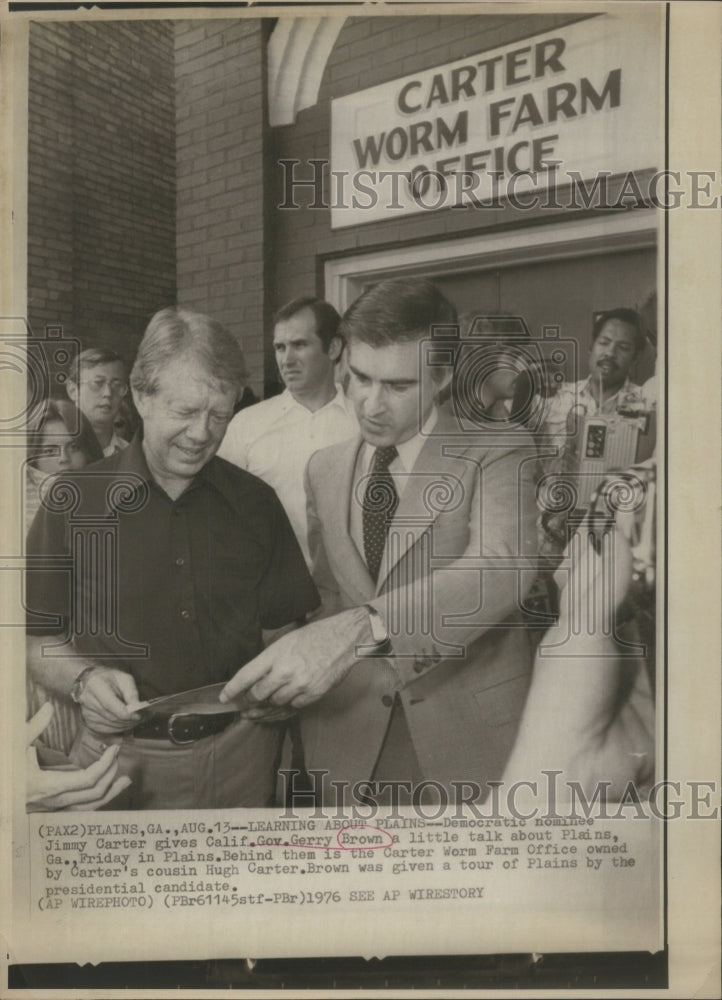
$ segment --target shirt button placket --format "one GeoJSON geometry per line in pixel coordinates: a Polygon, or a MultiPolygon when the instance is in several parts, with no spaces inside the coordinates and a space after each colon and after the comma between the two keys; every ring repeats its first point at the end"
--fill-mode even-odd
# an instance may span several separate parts
{"type": "MultiPolygon", "coordinates": [[[[183,504],[176,504],[173,510],[174,522],[171,533],[171,552],[179,553],[173,560],[176,568],[180,571],[176,578],[176,588],[178,615],[182,622],[189,623],[194,620],[193,610],[189,603],[192,599],[192,587],[189,575],[190,564],[188,556],[188,541],[186,525],[183,516],[185,512],[183,504]]],[[[184,642],[188,642],[188,635],[184,632],[185,637],[184,642]]]]}

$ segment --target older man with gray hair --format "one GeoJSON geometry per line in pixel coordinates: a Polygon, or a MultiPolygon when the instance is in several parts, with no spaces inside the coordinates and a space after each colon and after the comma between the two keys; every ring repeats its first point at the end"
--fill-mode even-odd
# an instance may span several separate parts
{"type": "Polygon", "coordinates": [[[172,307],[155,314],[145,332],[130,380],[143,429],[126,449],[82,472],[60,479],[57,490],[34,520],[28,540],[28,556],[43,556],[43,569],[29,571],[27,587],[29,669],[37,682],[80,703],[85,725],[75,750],[78,763],[85,764],[112,742],[119,744],[118,767],[132,778],[133,805],[138,808],[265,806],[271,802],[282,729],[274,723],[250,721],[206,691],[185,700],[182,692],[219,685],[260,652],[269,632],[290,626],[318,605],[318,596],[282,506],[270,486],[215,456],[246,376],[243,357],[235,338],[219,323],[200,314],[172,307]],[[157,700],[180,694],[164,713],[157,700]]]}

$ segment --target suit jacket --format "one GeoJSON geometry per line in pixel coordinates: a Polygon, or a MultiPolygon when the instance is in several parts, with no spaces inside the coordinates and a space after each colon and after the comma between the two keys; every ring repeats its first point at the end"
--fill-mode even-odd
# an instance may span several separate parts
{"type": "Polygon", "coordinates": [[[356,783],[370,778],[384,739],[395,694],[399,693],[423,776],[451,787],[451,781],[485,782],[500,778],[514,741],[530,680],[531,652],[519,604],[531,584],[536,543],[534,490],[535,447],[529,435],[515,424],[488,432],[461,433],[450,411],[442,408],[433,432],[421,450],[393,518],[377,583],[373,582],[350,533],[350,505],[363,495],[363,484],[354,482],[361,438],[322,449],[311,458],[306,473],[310,543],[314,576],[327,614],[369,603],[381,613],[391,633],[393,654],[385,658],[359,656],[344,680],[301,714],[300,722],[307,769],[327,769],[330,779],[356,783]]]}

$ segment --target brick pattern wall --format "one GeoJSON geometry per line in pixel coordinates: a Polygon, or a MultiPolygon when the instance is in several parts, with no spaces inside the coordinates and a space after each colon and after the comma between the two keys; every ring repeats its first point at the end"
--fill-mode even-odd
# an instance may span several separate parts
{"type": "Polygon", "coordinates": [[[225,324],[239,338],[244,349],[252,387],[259,393],[263,382],[264,279],[264,179],[263,168],[265,79],[264,25],[257,19],[176,22],[175,29],[177,160],[177,264],[179,304],[208,313],[225,324]]]}
{"type": "Polygon", "coordinates": [[[330,99],[548,30],[580,18],[572,14],[384,17],[349,18],[326,65],[317,104],[299,114],[296,124],[270,130],[265,124],[266,79],[265,42],[272,23],[260,19],[33,24],[30,49],[29,314],[34,328],[60,323],[86,345],[104,342],[130,359],[151,313],[172,302],[207,312],[225,323],[243,343],[254,390],[276,374],[270,344],[270,313],[292,297],[322,291],[323,257],[469,233],[505,222],[495,213],[440,212],[378,222],[332,233],[329,210],[276,210],[283,197],[279,158],[329,158],[330,99]]]}
{"type": "Polygon", "coordinates": [[[173,33],[169,21],[31,24],[29,59],[29,158],[28,305],[30,325],[40,333],[46,324],[62,324],[66,335],[79,338],[83,347],[104,343],[131,361],[147,321],[156,310],[175,301],[175,183],[173,33]]]}
{"type": "MultiPolygon", "coordinates": [[[[294,125],[273,129],[273,150],[268,169],[270,196],[278,206],[283,200],[283,171],[277,164],[278,159],[330,158],[330,100],[335,98],[541,33],[580,19],[579,13],[568,15],[494,15],[454,16],[450,15],[350,18],[344,25],[326,67],[316,106],[300,112],[294,125]]],[[[334,232],[330,229],[330,210],[306,209],[277,212],[275,270],[268,294],[280,303],[296,295],[323,291],[322,257],[348,251],[374,250],[403,243],[463,234],[505,222],[500,212],[488,210],[483,213],[446,210],[373,223],[334,232]]],[[[303,189],[294,200],[307,206],[313,193],[303,189]]],[[[311,169],[297,166],[297,176],[312,177],[311,169]]]]}

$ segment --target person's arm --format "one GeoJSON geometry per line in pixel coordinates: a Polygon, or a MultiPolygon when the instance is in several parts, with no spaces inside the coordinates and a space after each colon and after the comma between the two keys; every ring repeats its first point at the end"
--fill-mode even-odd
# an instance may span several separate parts
{"type": "Polygon", "coordinates": [[[225,701],[247,691],[258,702],[269,701],[276,705],[290,705],[296,709],[312,703],[343,678],[355,662],[355,647],[360,643],[373,645],[367,609],[363,607],[340,613],[334,613],[340,606],[340,595],[325,552],[321,527],[316,508],[312,483],[307,468],[305,478],[309,540],[314,580],[322,603],[314,613],[315,620],[298,630],[284,636],[239,671],[224,688],[220,700],[225,701]]]}
{"type": "Polygon", "coordinates": [[[64,657],[43,655],[43,647],[48,644],[48,637],[28,635],[26,648],[27,668],[34,680],[53,693],[74,698],[80,705],[84,721],[89,728],[98,733],[119,732],[131,728],[140,718],[131,711],[138,703],[138,693],[133,677],[122,670],[106,667],[90,658],[79,656],[68,656],[64,657]]]}
{"type": "Polygon", "coordinates": [[[538,780],[544,770],[561,770],[559,798],[569,796],[568,782],[577,782],[588,796],[602,782],[609,782],[608,796],[619,795],[627,782],[649,773],[653,756],[653,700],[638,660],[623,656],[614,638],[615,617],[629,587],[631,576],[631,551],[619,528],[608,529],[602,538],[601,552],[597,552],[586,523],[571,541],[567,554],[571,562],[568,583],[561,595],[560,623],[548,631],[538,649],[531,686],[513,751],[502,777],[506,788],[518,781],[538,780]]]}
{"type": "MultiPolygon", "coordinates": [[[[26,660],[28,670],[33,679],[49,691],[62,696],[73,697],[80,705],[85,723],[97,733],[122,731],[132,727],[139,719],[128,708],[139,701],[134,679],[126,672],[105,666],[91,658],[72,654],[72,647],[67,641],[71,628],[70,587],[68,570],[75,571],[75,565],[71,558],[67,516],[42,507],[34,519],[27,541],[28,568],[26,574],[27,635],[26,660]],[[61,644],[67,644],[68,655],[54,655],[61,644]],[[33,565],[35,558],[42,559],[40,567],[33,565]]],[[[77,484],[69,480],[67,489],[78,490],[77,484]]]]}
{"type": "MultiPolygon", "coordinates": [[[[470,514],[470,541],[461,557],[434,575],[429,607],[435,625],[430,635],[403,619],[390,638],[394,654],[390,658],[402,687],[419,677],[414,667],[421,656],[430,670],[443,659],[434,643],[446,641],[455,650],[477,640],[487,630],[501,624],[518,606],[518,602],[530,580],[528,548],[536,532],[530,474],[524,471],[522,451],[498,450],[482,473],[485,489],[475,488],[470,514]],[[458,620],[458,609],[469,609],[468,621],[458,620]],[[447,618],[457,614],[457,621],[449,625],[447,618]]],[[[357,662],[372,653],[376,645],[368,607],[363,605],[310,624],[275,644],[243,668],[225,687],[221,701],[248,690],[255,699],[301,708],[316,701],[342,680],[357,662]]],[[[416,579],[391,596],[402,616],[411,615],[416,622],[424,590],[416,579]]],[[[384,623],[389,624],[388,594],[369,602],[384,623]]]]}
{"type": "Polygon", "coordinates": [[[368,610],[364,605],[321,620],[312,622],[284,637],[265,650],[243,668],[230,680],[221,693],[220,700],[226,701],[247,690],[253,699],[262,702],[268,701],[275,705],[301,708],[313,703],[343,679],[356,662],[355,647],[360,646],[368,650],[374,646],[368,610]]]}
{"type": "Polygon", "coordinates": [[[99,759],[86,769],[57,770],[41,768],[38,763],[36,749],[32,744],[49,724],[53,713],[52,706],[48,702],[27,722],[26,735],[27,748],[26,761],[26,804],[28,812],[67,810],[79,810],[88,811],[97,809],[114,798],[130,784],[130,777],[118,776],[116,759],[119,747],[116,743],[107,749],[99,759]]]}
{"type": "Polygon", "coordinates": [[[314,615],[314,619],[326,618],[339,613],[342,609],[340,589],[332,570],[324,542],[322,525],[318,513],[315,495],[309,470],[313,457],[307,465],[304,475],[304,484],[306,499],[307,539],[311,562],[311,573],[322,603],[314,615]]]}

